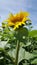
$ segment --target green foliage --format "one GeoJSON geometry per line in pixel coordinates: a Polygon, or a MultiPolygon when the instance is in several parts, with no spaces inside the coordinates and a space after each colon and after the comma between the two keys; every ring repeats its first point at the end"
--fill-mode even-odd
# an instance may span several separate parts
{"type": "MultiPolygon", "coordinates": [[[[37,30],[35,30],[29,31],[28,28],[24,27],[25,28],[19,28],[21,29],[14,31],[15,30],[11,30],[13,29],[9,27],[5,28],[1,28],[0,31],[0,65],[15,65],[16,57],[17,57],[16,54],[17,41],[19,41],[19,47],[18,60],[18,65],[37,65],[37,30]]],[[[17,50],[18,50],[18,49],[17,48],[17,50]]]]}
{"type": "Polygon", "coordinates": [[[32,37],[37,37],[37,30],[34,30],[30,31],[29,35],[32,37]]]}

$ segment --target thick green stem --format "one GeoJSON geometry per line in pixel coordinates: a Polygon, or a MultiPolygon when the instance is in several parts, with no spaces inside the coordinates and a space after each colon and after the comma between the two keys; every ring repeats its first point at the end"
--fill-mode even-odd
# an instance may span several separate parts
{"type": "Polygon", "coordinates": [[[16,56],[15,65],[18,65],[18,58],[19,52],[20,44],[18,40],[17,43],[16,52],[16,56]]]}

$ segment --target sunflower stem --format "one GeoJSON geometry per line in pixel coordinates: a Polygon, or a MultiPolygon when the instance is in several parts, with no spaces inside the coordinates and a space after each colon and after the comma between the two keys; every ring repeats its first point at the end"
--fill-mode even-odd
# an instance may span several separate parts
{"type": "Polygon", "coordinates": [[[19,41],[17,41],[16,52],[16,56],[15,65],[18,65],[18,58],[20,46],[19,41]]]}

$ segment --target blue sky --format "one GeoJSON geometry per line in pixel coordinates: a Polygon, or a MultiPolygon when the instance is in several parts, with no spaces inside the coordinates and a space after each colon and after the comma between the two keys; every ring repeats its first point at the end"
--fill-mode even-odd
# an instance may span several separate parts
{"type": "Polygon", "coordinates": [[[32,21],[32,23],[34,27],[34,29],[37,29],[37,0],[0,0],[0,24],[1,26],[1,22],[5,19],[6,19],[9,13],[12,12],[14,14],[22,10],[23,11],[28,11],[30,14],[30,18],[32,21]]]}

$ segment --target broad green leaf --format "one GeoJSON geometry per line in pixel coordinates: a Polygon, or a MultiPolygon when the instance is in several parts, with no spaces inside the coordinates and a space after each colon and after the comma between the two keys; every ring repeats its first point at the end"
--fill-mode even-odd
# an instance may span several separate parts
{"type": "Polygon", "coordinates": [[[24,42],[23,38],[27,37],[28,35],[28,29],[26,28],[21,28],[17,31],[16,31],[15,35],[16,39],[20,40],[20,41],[24,42]]]}
{"type": "Polygon", "coordinates": [[[21,60],[25,59],[28,60],[34,57],[35,57],[35,55],[26,51],[22,48],[20,48],[19,55],[18,64],[21,60]]]}
{"type": "MultiPolygon", "coordinates": [[[[28,60],[29,60],[37,56],[36,54],[33,54],[26,51],[22,48],[20,47],[18,59],[18,63],[25,59],[28,60]]],[[[9,55],[15,59],[16,55],[16,50],[15,49],[13,50],[8,52],[9,55]]]]}
{"type": "Polygon", "coordinates": [[[37,64],[37,58],[35,59],[30,63],[33,64],[37,64]]]}
{"type": "Polygon", "coordinates": [[[16,50],[14,49],[10,50],[8,53],[11,57],[15,58],[16,54],[16,50]]]}
{"type": "Polygon", "coordinates": [[[37,30],[33,30],[29,32],[29,36],[33,37],[37,37],[37,30]]]}
{"type": "Polygon", "coordinates": [[[27,47],[27,46],[31,45],[31,42],[27,42],[25,46],[23,47],[27,47]]]}
{"type": "Polygon", "coordinates": [[[0,48],[4,48],[6,46],[7,42],[8,41],[0,41],[0,48]]]}
{"type": "Polygon", "coordinates": [[[22,48],[20,48],[18,60],[18,64],[21,60],[25,59],[25,50],[22,48]]]}

